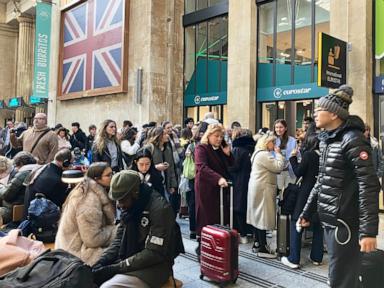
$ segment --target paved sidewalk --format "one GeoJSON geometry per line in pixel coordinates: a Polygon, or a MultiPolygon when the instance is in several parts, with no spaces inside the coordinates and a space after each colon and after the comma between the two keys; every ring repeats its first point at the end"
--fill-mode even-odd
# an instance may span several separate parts
{"type": "MultiPolygon", "coordinates": [[[[315,266],[309,262],[308,257],[310,250],[310,245],[305,245],[302,251],[302,264],[301,268],[297,270],[293,270],[281,264],[279,260],[260,259],[251,250],[252,243],[240,245],[239,258],[240,274],[239,278],[235,284],[228,285],[227,287],[247,287],[303,288],[325,288],[329,286],[326,283],[327,279],[328,263],[327,254],[324,255],[324,264],[321,266],[315,266]]],[[[200,267],[196,255],[194,251],[197,245],[197,241],[189,239],[188,220],[178,219],[183,235],[183,239],[186,251],[186,254],[178,257],[175,262],[174,270],[176,279],[183,281],[183,287],[189,288],[196,287],[219,287],[214,283],[207,280],[209,279],[200,280],[200,267]]],[[[384,250],[384,215],[380,215],[380,225],[379,248],[384,250]]],[[[273,233],[273,237],[268,239],[273,249],[276,242],[275,233],[273,233]]]]}

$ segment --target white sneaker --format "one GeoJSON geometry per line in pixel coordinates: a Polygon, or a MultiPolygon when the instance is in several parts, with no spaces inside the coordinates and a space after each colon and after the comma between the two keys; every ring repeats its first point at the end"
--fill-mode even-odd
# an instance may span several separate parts
{"type": "Polygon", "coordinates": [[[308,258],[311,263],[316,266],[318,266],[322,265],[322,262],[319,262],[312,260],[310,256],[308,258]]]}
{"type": "Polygon", "coordinates": [[[282,257],[281,259],[282,265],[283,263],[286,267],[287,266],[292,269],[298,269],[299,267],[299,265],[297,264],[295,264],[289,261],[287,257],[282,257]]]}
{"type": "Polygon", "coordinates": [[[247,244],[248,243],[248,239],[247,236],[244,236],[240,237],[240,243],[243,244],[247,244]]]}

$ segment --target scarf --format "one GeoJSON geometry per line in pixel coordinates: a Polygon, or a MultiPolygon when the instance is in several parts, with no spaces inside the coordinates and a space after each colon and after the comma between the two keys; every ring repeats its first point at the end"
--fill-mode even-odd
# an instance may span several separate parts
{"type": "Polygon", "coordinates": [[[138,229],[140,224],[142,212],[143,212],[149,202],[152,190],[147,186],[145,184],[141,184],[140,187],[139,197],[133,205],[131,209],[123,211],[121,215],[121,221],[125,228],[123,234],[122,241],[119,252],[119,257],[123,260],[139,252],[142,249],[139,245],[139,236],[138,229]]]}

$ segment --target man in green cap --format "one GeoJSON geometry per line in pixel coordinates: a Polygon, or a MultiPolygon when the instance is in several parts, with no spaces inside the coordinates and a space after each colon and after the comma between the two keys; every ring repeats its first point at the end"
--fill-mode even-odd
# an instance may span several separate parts
{"type": "Polygon", "coordinates": [[[179,226],[175,221],[175,215],[170,205],[160,194],[145,184],[141,184],[139,175],[136,171],[124,170],[114,175],[111,182],[109,197],[118,203],[118,207],[122,210],[121,221],[118,228],[116,237],[109,248],[104,252],[98,262],[92,267],[95,282],[103,288],[110,287],[159,287],[165,283],[172,274],[172,267],[175,259],[179,253],[184,253],[184,249],[179,226]]]}

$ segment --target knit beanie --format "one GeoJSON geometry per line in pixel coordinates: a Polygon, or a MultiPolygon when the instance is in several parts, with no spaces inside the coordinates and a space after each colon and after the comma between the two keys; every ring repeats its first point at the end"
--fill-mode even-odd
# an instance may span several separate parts
{"type": "Polygon", "coordinates": [[[120,200],[126,197],[127,195],[139,192],[140,186],[141,181],[138,172],[131,170],[123,170],[123,171],[116,173],[113,177],[111,181],[109,194],[109,198],[115,201],[120,200]]]}
{"type": "Polygon", "coordinates": [[[320,107],[329,112],[336,114],[340,119],[345,120],[348,118],[349,114],[348,110],[349,106],[352,102],[353,90],[351,86],[347,85],[342,85],[336,90],[328,95],[324,96],[319,99],[319,107],[320,107]]]}

